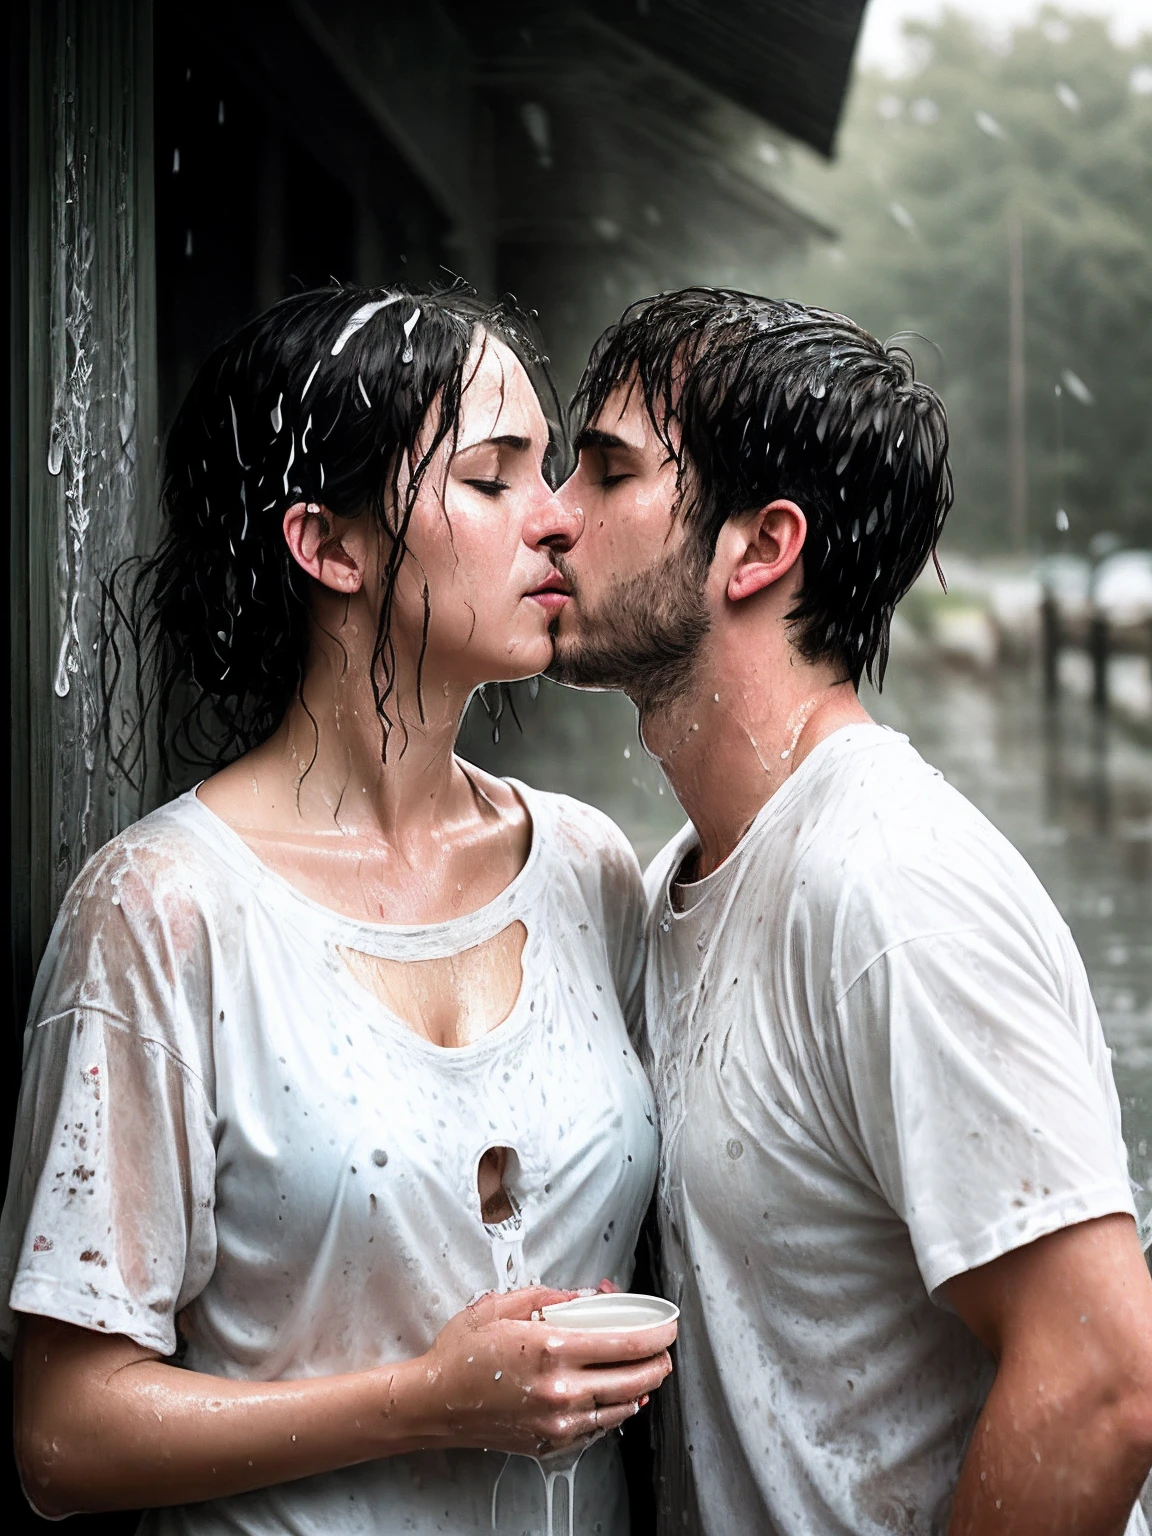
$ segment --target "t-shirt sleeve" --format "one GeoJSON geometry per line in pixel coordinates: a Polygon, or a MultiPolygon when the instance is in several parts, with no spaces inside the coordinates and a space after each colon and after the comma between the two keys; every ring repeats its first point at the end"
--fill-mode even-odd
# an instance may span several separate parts
{"type": "MultiPolygon", "coordinates": [[[[870,964],[836,1003],[854,1125],[884,1198],[907,1225],[925,1287],[933,1294],[946,1280],[1063,1227],[1116,1212],[1135,1214],[1108,1051],[1089,1001],[1074,1012],[1062,977],[989,928],[978,926],[911,939],[892,946],[870,964]]],[[[1080,962],[1069,941],[1072,965],[1080,962]]]]}
{"type": "Polygon", "coordinates": [[[167,1356],[177,1349],[175,1316],[204,1287],[214,1268],[214,1118],[196,1035],[207,996],[205,936],[194,909],[174,882],[158,896],[155,870],[107,857],[84,873],[66,899],[38,977],[28,1029],[10,1177],[0,1232],[0,1346],[11,1353],[18,1313],[36,1313],[109,1334],[122,1334],[167,1356]]]}

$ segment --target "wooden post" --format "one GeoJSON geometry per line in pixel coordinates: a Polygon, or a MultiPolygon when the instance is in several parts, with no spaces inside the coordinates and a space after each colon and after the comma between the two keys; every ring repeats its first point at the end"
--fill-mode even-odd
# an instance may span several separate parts
{"type": "Polygon", "coordinates": [[[1110,644],[1110,631],[1107,616],[1098,608],[1093,608],[1089,631],[1089,650],[1092,667],[1093,686],[1092,693],[1093,706],[1098,713],[1107,713],[1109,705],[1108,672],[1110,644]]]}
{"type": "Polygon", "coordinates": [[[1045,700],[1052,705],[1059,697],[1059,660],[1061,640],[1061,628],[1059,606],[1055,594],[1050,588],[1046,587],[1041,604],[1041,636],[1043,687],[1045,700]]]}
{"type": "Polygon", "coordinates": [[[1008,363],[1010,528],[1013,546],[1018,551],[1026,550],[1028,538],[1028,486],[1026,432],[1026,378],[1024,261],[1022,224],[1019,213],[1012,209],[1007,219],[1009,326],[1009,352],[1008,363]]]}

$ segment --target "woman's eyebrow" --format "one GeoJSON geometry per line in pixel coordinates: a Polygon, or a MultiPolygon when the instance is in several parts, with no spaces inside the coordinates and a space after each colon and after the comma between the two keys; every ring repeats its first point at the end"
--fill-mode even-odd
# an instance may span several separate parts
{"type": "Polygon", "coordinates": [[[457,454],[481,447],[486,446],[504,447],[516,452],[526,452],[532,447],[531,440],[525,437],[513,434],[507,434],[488,437],[471,443],[464,444],[457,448],[457,454]]]}

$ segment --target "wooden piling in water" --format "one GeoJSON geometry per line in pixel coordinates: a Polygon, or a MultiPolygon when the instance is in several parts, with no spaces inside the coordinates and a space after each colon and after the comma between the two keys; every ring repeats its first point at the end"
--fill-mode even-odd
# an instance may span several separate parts
{"type": "Polygon", "coordinates": [[[1108,672],[1110,644],[1110,633],[1108,617],[1098,609],[1093,609],[1089,629],[1089,652],[1092,669],[1092,700],[1095,710],[1102,714],[1107,713],[1109,705],[1108,672]]]}
{"type": "Polygon", "coordinates": [[[1059,660],[1061,640],[1061,622],[1058,602],[1051,589],[1046,589],[1041,604],[1041,655],[1044,697],[1049,704],[1057,703],[1059,695],[1059,660]]]}

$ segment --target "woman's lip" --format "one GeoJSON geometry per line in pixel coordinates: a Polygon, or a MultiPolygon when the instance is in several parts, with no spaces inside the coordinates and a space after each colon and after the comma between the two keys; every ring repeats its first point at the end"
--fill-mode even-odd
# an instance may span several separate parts
{"type": "Polygon", "coordinates": [[[569,593],[556,589],[543,589],[526,595],[551,612],[557,612],[569,601],[569,593]]]}

